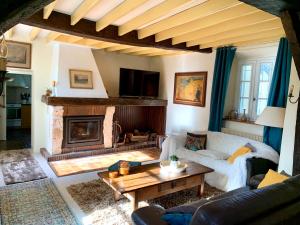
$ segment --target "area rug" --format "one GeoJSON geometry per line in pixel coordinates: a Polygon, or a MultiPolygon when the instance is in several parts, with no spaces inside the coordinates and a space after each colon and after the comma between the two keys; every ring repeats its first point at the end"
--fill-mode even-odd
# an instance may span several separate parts
{"type": "Polygon", "coordinates": [[[44,179],[35,181],[7,186],[0,188],[0,212],[2,225],[11,225],[13,224],[24,225],[74,225],[78,224],[64,201],[53,183],[51,179],[44,179]]]}
{"type": "Polygon", "coordinates": [[[2,165],[2,171],[4,179],[5,184],[11,184],[24,182],[36,180],[45,178],[47,177],[46,175],[35,159],[31,158],[32,159],[27,159],[23,161],[12,162],[10,163],[6,163],[2,165]]]}
{"type": "MultiPolygon", "coordinates": [[[[115,203],[113,196],[113,192],[105,183],[100,180],[94,180],[89,182],[72,185],[67,188],[68,191],[72,197],[82,210],[87,215],[86,219],[89,224],[97,225],[108,224],[114,225],[125,224],[123,225],[131,224],[131,220],[130,217],[132,212],[132,208],[130,203],[128,199],[124,198],[115,203]]],[[[164,208],[168,208],[199,200],[199,198],[197,195],[197,188],[193,188],[188,190],[182,191],[152,200],[145,202],[141,202],[139,206],[145,206],[149,204],[157,204],[163,206],[164,208]]],[[[211,197],[223,193],[223,192],[210,186],[206,184],[204,193],[203,198],[211,197]]]]}
{"type": "Polygon", "coordinates": [[[29,149],[23,149],[19,150],[4,150],[0,151],[0,164],[15,162],[24,161],[22,160],[30,159],[32,158],[31,154],[31,150],[29,149]]]}

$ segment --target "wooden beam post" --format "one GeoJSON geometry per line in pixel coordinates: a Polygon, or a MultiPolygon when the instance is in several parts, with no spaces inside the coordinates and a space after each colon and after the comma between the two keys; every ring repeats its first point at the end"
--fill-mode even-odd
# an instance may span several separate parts
{"type": "Polygon", "coordinates": [[[52,0],[24,0],[20,1],[14,0],[10,0],[0,4],[2,5],[0,7],[1,12],[0,19],[0,31],[4,33],[5,32],[19,23],[26,18],[31,16],[38,11],[52,2],[54,1],[52,0]],[[3,6],[3,10],[1,10],[2,9],[3,6]]]}
{"type": "Polygon", "coordinates": [[[169,50],[179,50],[195,52],[208,53],[212,52],[212,48],[203,49],[199,49],[199,46],[188,47],[183,43],[172,45],[172,40],[170,39],[160,42],[155,42],[155,38],[154,35],[148,37],[143,39],[138,39],[138,32],[135,30],[128,33],[122,36],[118,36],[118,27],[113,25],[108,26],[99,32],[96,31],[96,22],[85,19],[81,19],[78,23],[73,26],[70,23],[71,16],[69,15],[53,11],[50,18],[46,20],[43,19],[43,13],[44,12],[40,11],[29,18],[22,21],[22,23],[28,25],[37,27],[61,33],[77,36],[84,38],[92,39],[100,41],[109,42],[128,45],[144,47],[151,47],[164,49],[169,50]]]}
{"type": "Polygon", "coordinates": [[[286,10],[281,13],[281,19],[286,35],[287,38],[290,44],[293,57],[295,63],[299,78],[300,78],[300,20],[297,12],[295,12],[290,10],[286,10]]]}

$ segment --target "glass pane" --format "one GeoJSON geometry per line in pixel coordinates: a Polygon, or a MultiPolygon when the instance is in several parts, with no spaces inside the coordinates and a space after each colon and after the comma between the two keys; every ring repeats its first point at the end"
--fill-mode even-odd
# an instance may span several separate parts
{"type": "Polygon", "coordinates": [[[269,82],[261,82],[260,81],[259,86],[258,98],[268,98],[269,90],[269,82]]]}
{"type": "Polygon", "coordinates": [[[246,109],[246,114],[248,114],[249,100],[248,98],[240,98],[240,103],[239,112],[242,113],[243,113],[243,110],[246,109]]]}
{"type": "Polygon", "coordinates": [[[243,64],[242,69],[241,81],[251,81],[252,67],[251,65],[244,65],[243,64]]]}
{"type": "Polygon", "coordinates": [[[267,105],[267,99],[258,99],[257,104],[257,115],[260,115],[263,111],[267,105]]]}
{"type": "Polygon", "coordinates": [[[240,91],[240,97],[249,97],[250,95],[250,82],[241,82],[240,91]]]}
{"type": "Polygon", "coordinates": [[[260,81],[270,81],[270,78],[272,74],[271,75],[272,71],[272,63],[261,63],[260,66],[260,81]]]}

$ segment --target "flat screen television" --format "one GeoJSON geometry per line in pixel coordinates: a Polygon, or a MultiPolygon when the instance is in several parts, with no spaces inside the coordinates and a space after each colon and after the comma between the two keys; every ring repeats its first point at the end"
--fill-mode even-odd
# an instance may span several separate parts
{"type": "Polygon", "coordinates": [[[154,98],[158,97],[159,87],[159,81],[160,73],[158,72],[150,71],[138,70],[132,69],[120,68],[120,76],[119,91],[119,95],[122,97],[149,97],[154,98]]]}

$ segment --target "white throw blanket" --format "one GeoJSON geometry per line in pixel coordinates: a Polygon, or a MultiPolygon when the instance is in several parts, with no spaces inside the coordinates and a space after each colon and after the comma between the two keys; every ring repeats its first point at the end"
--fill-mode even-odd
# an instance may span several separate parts
{"type": "Polygon", "coordinates": [[[237,158],[233,164],[229,164],[226,160],[218,160],[213,158],[199,153],[206,150],[194,151],[188,150],[184,148],[186,135],[171,135],[165,140],[162,146],[162,152],[159,160],[167,160],[172,154],[176,154],[180,158],[196,162],[211,168],[214,169],[214,173],[210,173],[205,176],[206,182],[211,185],[222,190],[227,191],[246,186],[247,173],[246,164],[246,160],[249,158],[255,157],[267,159],[272,161],[277,164],[279,160],[279,154],[269,146],[262,143],[245,138],[217,132],[208,132],[208,140],[207,149],[212,150],[219,151],[230,155],[240,147],[250,142],[257,150],[257,152],[244,155],[237,158]]]}

